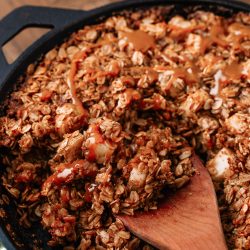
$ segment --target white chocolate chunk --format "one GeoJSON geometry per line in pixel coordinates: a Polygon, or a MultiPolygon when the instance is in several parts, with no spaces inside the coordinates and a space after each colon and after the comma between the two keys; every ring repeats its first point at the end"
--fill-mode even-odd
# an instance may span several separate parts
{"type": "Polygon", "coordinates": [[[247,114],[243,114],[237,113],[226,119],[225,123],[230,132],[240,134],[244,133],[249,127],[250,116],[247,114]]]}

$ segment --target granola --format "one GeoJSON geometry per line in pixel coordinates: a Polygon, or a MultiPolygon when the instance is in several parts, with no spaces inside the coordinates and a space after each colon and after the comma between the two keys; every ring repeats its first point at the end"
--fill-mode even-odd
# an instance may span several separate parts
{"type": "Polygon", "coordinates": [[[25,76],[20,79],[18,88],[12,93],[5,106],[5,113],[0,118],[0,147],[5,150],[1,158],[5,169],[1,176],[1,184],[9,193],[9,197],[3,195],[2,202],[7,204],[10,198],[15,200],[21,226],[28,229],[36,220],[50,233],[51,238],[47,244],[51,246],[62,246],[66,249],[153,249],[149,245],[128,232],[115,215],[122,212],[131,215],[137,210],[157,209],[157,201],[164,193],[164,188],[177,189],[182,187],[194,173],[190,159],[193,148],[204,160],[216,187],[224,231],[230,249],[250,249],[250,193],[249,189],[250,169],[250,15],[246,13],[237,13],[226,18],[203,10],[192,11],[186,16],[175,15],[168,20],[164,19],[169,8],[159,7],[140,11],[128,11],[114,15],[96,25],[86,26],[73,34],[63,43],[50,51],[37,63],[29,66],[25,76]]]}

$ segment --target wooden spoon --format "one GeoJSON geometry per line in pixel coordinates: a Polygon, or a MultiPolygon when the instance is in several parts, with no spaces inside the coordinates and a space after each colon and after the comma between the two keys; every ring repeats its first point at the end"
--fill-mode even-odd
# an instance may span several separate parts
{"type": "Polygon", "coordinates": [[[213,184],[209,174],[198,157],[193,154],[192,159],[193,165],[196,170],[196,174],[192,177],[190,182],[184,187],[179,190],[175,193],[167,197],[159,204],[158,209],[147,212],[137,212],[134,216],[124,215],[117,216],[131,232],[152,245],[160,249],[177,250],[223,250],[227,249],[221,224],[217,202],[213,184]]]}

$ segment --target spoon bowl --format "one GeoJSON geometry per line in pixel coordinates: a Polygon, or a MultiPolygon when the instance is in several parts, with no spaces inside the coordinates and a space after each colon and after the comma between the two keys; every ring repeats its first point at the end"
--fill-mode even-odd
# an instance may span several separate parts
{"type": "Polygon", "coordinates": [[[179,190],[175,193],[168,196],[159,204],[158,209],[146,212],[136,212],[134,216],[124,215],[119,215],[118,217],[131,232],[152,245],[160,249],[177,250],[189,249],[196,250],[223,250],[227,249],[221,224],[214,186],[208,172],[198,157],[194,153],[192,157],[192,162],[195,169],[195,174],[187,185],[179,190]]]}

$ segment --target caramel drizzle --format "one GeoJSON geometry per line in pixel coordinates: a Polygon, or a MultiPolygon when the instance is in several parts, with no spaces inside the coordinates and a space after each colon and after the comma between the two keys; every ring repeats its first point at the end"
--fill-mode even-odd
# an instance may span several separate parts
{"type": "Polygon", "coordinates": [[[228,31],[232,34],[226,38],[224,34],[226,32],[225,31],[222,25],[215,25],[211,27],[210,33],[208,37],[203,38],[201,49],[201,54],[204,54],[207,48],[211,46],[214,43],[222,47],[227,48],[228,44],[227,40],[231,41],[234,48],[240,48],[241,46],[241,40],[244,38],[249,38],[250,36],[250,27],[246,25],[239,23],[233,23],[228,27],[228,31]]]}
{"type": "Polygon", "coordinates": [[[234,23],[230,25],[228,29],[233,33],[233,35],[238,37],[239,38],[250,37],[250,27],[246,25],[239,23],[234,23]]]}
{"type": "Polygon", "coordinates": [[[231,34],[231,36],[229,36],[229,42],[230,40],[233,44],[233,47],[234,49],[241,48],[241,40],[245,38],[249,38],[250,36],[250,27],[249,27],[246,25],[239,23],[232,23],[228,28],[228,29],[231,34]]]}
{"type": "Polygon", "coordinates": [[[182,68],[178,68],[174,69],[170,69],[173,70],[173,74],[170,80],[170,83],[172,83],[179,78],[184,79],[187,84],[191,84],[197,82],[198,80],[198,76],[194,73],[192,68],[188,68],[191,69],[191,72],[188,72],[188,69],[182,68]]]}
{"type": "Polygon", "coordinates": [[[191,84],[199,82],[199,74],[200,70],[193,62],[189,62],[189,63],[188,67],[184,68],[185,67],[174,68],[167,66],[155,66],[154,68],[156,71],[163,72],[167,70],[172,71],[173,73],[169,81],[170,81],[169,87],[177,78],[180,78],[184,80],[187,84],[191,85],[191,84]]]}
{"type": "Polygon", "coordinates": [[[224,77],[225,75],[227,79],[232,80],[238,80],[240,79],[242,75],[243,65],[239,64],[239,63],[235,61],[225,67],[223,70],[224,77]]]}
{"type": "Polygon", "coordinates": [[[220,46],[225,48],[228,45],[226,41],[224,36],[221,36],[224,34],[224,30],[222,26],[221,25],[215,26],[216,25],[212,26],[209,34],[207,37],[203,37],[202,43],[200,51],[201,54],[203,55],[208,48],[214,43],[220,46]]]}
{"type": "Polygon", "coordinates": [[[88,146],[89,151],[87,155],[87,160],[92,161],[96,160],[96,152],[98,145],[103,144],[105,144],[105,142],[102,135],[100,131],[100,125],[96,124],[91,124],[88,130],[90,134],[90,137],[94,138],[93,143],[90,143],[89,148],[88,146]]]}
{"type": "Polygon", "coordinates": [[[152,79],[154,79],[158,78],[158,74],[152,67],[146,66],[131,66],[133,67],[128,67],[124,69],[127,70],[132,71],[133,74],[134,72],[137,76],[137,74],[141,74],[141,70],[142,71],[146,72],[147,76],[152,79]]]}
{"type": "Polygon", "coordinates": [[[180,40],[182,39],[188,34],[198,29],[204,29],[204,26],[202,25],[193,25],[189,27],[185,28],[182,28],[175,25],[169,24],[168,25],[171,31],[169,35],[169,37],[170,37],[176,40],[180,40]]]}
{"type": "Polygon", "coordinates": [[[153,81],[157,80],[158,78],[158,74],[159,72],[163,72],[167,70],[172,71],[173,73],[170,79],[170,83],[169,86],[178,78],[184,79],[186,83],[192,85],[190,84],[199,82],[199,75],[200,71],[199,67],[197,67],[193,61],[188,61],[186,67],[173,68],[173,67],[161,65],[154,66],[153,68],[149,67],[131,67],[127,69],[137,72],[135,74],[139,74],[141,70],[145,71],[148,77],[153,81]]]}
{"type": "Polygon", "coordinates": [[[77,72],[78,67],[78,63],[83,60],[87,56],[86,53],[87,52],[81,51],[74,55],[71,65],[70,71],[67,79],[67,83],[70,90],[71,98],[72,98],[72,102],[76,107],[78,112],[82,115],[87,115],[88,113],[86,109],[84,109],[84,108],[81,101],[77,96],[76,92],[76,88],[74,80],[74,78],[77,72]]]}
{"type": "MultiPolygon", "coordinates": [[[[218,85],[218,95],[222,97],[223,99],[223,95],[221,95],[221,93],[222,89],[232,81],[236,81],[241,79],[243,69],[243,65],[242,65],[235,61],[233,61],[233,62],[229,64],[222,69],[220,69],[220,75],[217,80],[215,78],[215,80],[218,85]]],[[[217,73],[218,74],[219,70],[217,73]]]]}
{"type": "Polygon", "coordinates": [[[156,47],[155,46],[155,42],[154,38],[145,32],[141,30],[136,30],[132,32],[129,32],[123,33],[123,36],[127,38],[128,42],[133,44],[135,50],[139,50],[143,52],[146,52],[148,49],[156,47]]]}

